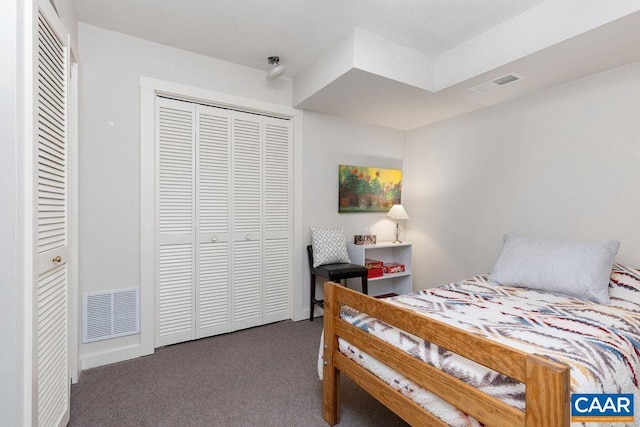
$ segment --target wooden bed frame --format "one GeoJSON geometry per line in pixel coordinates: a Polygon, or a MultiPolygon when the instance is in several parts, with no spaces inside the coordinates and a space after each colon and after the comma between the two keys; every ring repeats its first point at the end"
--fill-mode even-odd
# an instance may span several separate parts
{"type": "Polygon", "coordinates": [[[340,415],[339,391],[340,373],[345,374],[370,394],[411,425],[430,426],[446,426],[446,424],[362,367],[339,352],[338,337],[342,338],[396,371],[423,388],[433,393],[486,425],[493,426],[559,427],[569,425],[570,409],[569,367],[540,356],[530,354],[484,338],[349,289],[328,281],[324,286],[325,305],[324,311],[323,417],[330,426],[339,423],[340,415]],[[520,411],[464,382],[363,331],[340,318],[341,305],[346,305],[508,376],[525,384],[525,411],[520,411]]]}

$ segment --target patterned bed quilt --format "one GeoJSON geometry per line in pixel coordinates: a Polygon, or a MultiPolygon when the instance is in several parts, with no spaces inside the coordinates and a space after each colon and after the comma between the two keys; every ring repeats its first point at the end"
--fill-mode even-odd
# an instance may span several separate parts
{"type": "MultiPolygon", "coordinates": [[[[527,352],[543,355],[570,366],[571,391],[582,393],[634,393],[634,408],[640,408],[640,271],[615,264],[609,286],[610,305],[603,305],[576,298],[513,287],[495,285],[488,282],[486,276],[477,276],[460,282],[390,298],[386,301],[471,332],[527,352]]],[[[342,318],[376,336],[490,394],[519,409],[524,409],[524,385],[510,378],[347,307],[343,307],[342,318]]],[[[448,424],[455,426],[480,426],[480,423],[439,398],[410,382],[392,370],[341,339],[340,351],[425,408],[448,424]]],[[[640,409],[636,409],[635,422],[627,425],[640,425],[640,409]]],[[[587,423],[588,426],[609,425],[621,426],[626,424],[618,422],[614,424],[587,423]]]]}

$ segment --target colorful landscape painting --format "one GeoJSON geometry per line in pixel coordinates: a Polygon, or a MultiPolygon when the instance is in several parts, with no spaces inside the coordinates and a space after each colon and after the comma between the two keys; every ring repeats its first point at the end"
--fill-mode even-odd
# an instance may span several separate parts
{"type": "Polygon", "coordinates": [[[401,204],[402,170],[385,169],[374,167],[353,166],[349,165],[339,165],[339,213],[374,212],[386,212],[395,204],[401,204]]]}

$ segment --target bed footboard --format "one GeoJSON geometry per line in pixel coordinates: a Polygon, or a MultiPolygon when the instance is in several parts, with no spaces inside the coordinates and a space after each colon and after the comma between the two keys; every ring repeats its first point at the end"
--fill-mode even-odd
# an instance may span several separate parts
{"type": "Polygon", "coordinates": [[[569,367],[543,357],[526,353],[418,314],[406,309],[392,305],[328,281],[324,286],[324,361],[323,384],[323,417],[329,425],[339,424],[339,385],[342,372],[395,413],[411,425],[446,426],[443,422],[403,395],[392,388],[365,369],[339,352],[338,338],[344,339],[425,389],[438,396],[486,425],[539,427],[553,427],[568,426],[570,409],[569,367]],[[439,346],[504,374],[525,384],[525,410],[521,411],[495,398],[361,330],[340,318],[341,305],[346,305],[439,346]]]}

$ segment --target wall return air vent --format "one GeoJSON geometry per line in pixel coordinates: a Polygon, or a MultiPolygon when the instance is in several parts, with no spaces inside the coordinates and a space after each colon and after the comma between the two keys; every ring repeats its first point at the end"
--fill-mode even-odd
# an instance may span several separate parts
{"type": "Polygon", "coordinates": [[[83,343],[85,343],[139,333],[140,329],[139,296],[139,287],[114,291],[90,293],[83,294],[83,343]]]}
{"type": "Polygon", "coordinates": [[[516,82],[525,78],[519,74],[513,73],[508,74],[504,75],[486,82],[484,82],[469,88],[469,90],[482,94],[486,93],[505,86],[516,82]]]}

